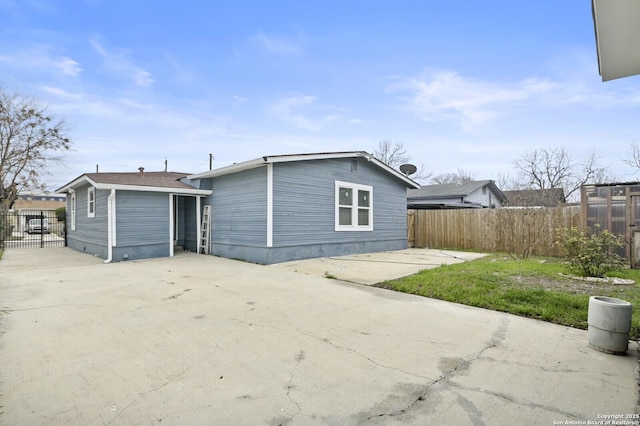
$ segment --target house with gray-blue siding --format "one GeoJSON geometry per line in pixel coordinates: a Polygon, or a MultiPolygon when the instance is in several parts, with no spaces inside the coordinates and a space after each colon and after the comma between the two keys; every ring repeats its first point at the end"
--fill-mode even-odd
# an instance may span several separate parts
{"type": "Polygon", "coordinates": [[[419,188],[418,184],[365,152],[332,153],[268,156],[187,177],[193,182],[199,182],[197,187],[213,191],[203,202],[211,207],[211,231],[209,252],[215,255],[266,264],[309,258],[403,249],[407,247],[407,188],[419,188]]]}
{"type": "Polygon", "coordinates": [[[67,194],[66,219],[66,244],[71,248],[103,258],[106,262],[172,256],[176,245],[196,252],[199,229],[201,200],[212,192],[198,189],[182,181],[187,174],[171,172],[146,172],[141,168],[138,173],[86,173],[55,191],[67,194]]]}
{"type": "Polygon", "coordinates": [[[154,181],[154,186],[143,186],[140,181],[156,172],[102,174],[94,173],[84,175],[58,190],[67,193],[67,214],[69,223],[76,224],[67,233],[68,246],[114,261],[149,257],[172,256],[176,245],[198,252],[263,264],[269,264],[309,258],[403,249],[407,247],[407,188],[419,188],[417,183],[365,152],[347,152],[268,156],[192,175],[174,174],[154,181]],[[95,217],[78,211],[77,205],[90,207],[93,190],[95,217]]]}

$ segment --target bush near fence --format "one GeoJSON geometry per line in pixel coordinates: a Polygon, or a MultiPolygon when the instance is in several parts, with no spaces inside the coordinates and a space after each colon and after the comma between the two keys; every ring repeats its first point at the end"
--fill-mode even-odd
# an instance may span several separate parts
{"type": "Polygon", "coordinates": [[[467,250],[483,252],[503,252],[520,254],[524,253],[535,255],[562,256],[562,248],[553,243],[556,241],[556,228],[580,227],[580,207],[575,206],[567,207],[543,208],[462,209],[446,210],[408,210],[409,246],[420,248],[433,248],[467,250]]]}

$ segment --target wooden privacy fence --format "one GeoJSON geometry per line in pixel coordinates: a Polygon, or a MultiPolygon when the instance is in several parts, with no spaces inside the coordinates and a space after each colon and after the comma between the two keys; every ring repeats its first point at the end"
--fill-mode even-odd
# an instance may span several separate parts
{"type": "Polygon", "coordinates": [[[580,227],[580,207],[573,206],[569,207],[543,208],[464,209],[454,210],[408,210],[408,231],[409,245],[413,247],[470,250],[482,252],[502,252],[513,253],[519,256],[523,254],[561,256],[561,249],[555,244],[557,228],[580,227]]]}

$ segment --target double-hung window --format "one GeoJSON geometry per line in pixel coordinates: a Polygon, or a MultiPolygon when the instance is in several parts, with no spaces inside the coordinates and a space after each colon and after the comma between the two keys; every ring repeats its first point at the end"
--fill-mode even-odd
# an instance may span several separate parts
{"type": "Polygon", "coordinates": [[[373,231],[373,217],[372,186],[336,181],[335,184],[335,231],[373,231]]]}
{"type": "Polygon", "coordinates": [[[87,217],[91,218],[95,217],[95,188],[93,187],[89,187],[87,193],[87,217]]]}

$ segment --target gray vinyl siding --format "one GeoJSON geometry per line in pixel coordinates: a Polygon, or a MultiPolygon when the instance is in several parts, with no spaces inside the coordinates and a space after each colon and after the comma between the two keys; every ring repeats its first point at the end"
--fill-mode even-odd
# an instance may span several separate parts
{"type": "Polygon", "coordinates": [[[402,182],[391,179],[377,167],[361,159],[357,160],[357,170],[352,171],[352,159],[333,159],[320,161],[305,161],[274,164],[274,222],[273,243],[274,247],[335,243],[343,243],[390,240],[407,237],[406,228],[406,187],[402,182]],[[340,181],[371,186],[373,203],[373,231],[335,231],[335,181],[340,181]]]}
{"type": "Polygon", "coordinates": [[[488,194],[491,190],[485,190],[487,194],[482,194],[482,188],[478,188],[478,189],[474,191],[470,194],[465,197],[465,202],[481,205],[484,207],[489,207],[488,198],[489,198],[488,194]]]}
{"type": "Polygon", "coordinates": [[[116,247],[128,247],[154,244],[169,245],[169,197],[168,193],[134,191],[116,191],[116,247]]]}
{"type": "Polygon", "coordinates": [[[267,247],[267,166],[202,181],[201,188],[213,189],[213,193],[204,203],[212,205],[212,241],[211,254],[266,264],[306,258],[401,249],[407,248],[406,184],[364,160],[357,159],[357,170],[352,170],[352,159],[337,159],[273,163],[273,247],[267,247]],[[373,231],[335,231],[335,181],[372,186],[373,195],[373,231]]]}
{"type": "MultiPolygon", "coordinates": [[[[107,257],[107,201],[110,191],[106,190],[95,190],[95,217],[88,217],[87,202],[87,191],[90,185],[84,185],[76,190],[76,224],[75,231],[71,230],[71,225],[67,226],[67,242],[68,246],[80,251],[96,255],[103,258],[107,257]]],[[[68,219],[70,222],[71,203],[71,197],[67,197],[67,211],[68,219]]]]}
{"type": "Polygon", "coordinates": [[[475,204],[479,204],[486,208],[491,207],[492,203],[497,208],[501,207],[501,203],[499,198],[487,187],[484,195],[482,192],[482,188],[477,189],[477,190],[470,194],[465,198],[465,201],[474,203],[475,204]]]}
{"type": "Polygon", "coordinates": [[[210,182],[202,182],[213,190],[212,196],[206,197],[204,204],[212,205],[211,224],[211,231],[212,253],[216,254],[216,245],[249,246],[266,246],[267,210],[267,183],[266,166],[215,178],[210,182]]]}

